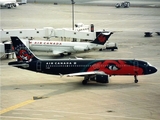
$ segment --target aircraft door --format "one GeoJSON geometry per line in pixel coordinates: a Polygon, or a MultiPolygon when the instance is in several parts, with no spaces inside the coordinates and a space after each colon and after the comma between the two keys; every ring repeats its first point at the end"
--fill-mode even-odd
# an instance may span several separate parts
{"type": "Polygon", "coordinates": [[[36,65],[36,69],[37,71],[41,71],[41,61],[37,61],[36,65]]]}

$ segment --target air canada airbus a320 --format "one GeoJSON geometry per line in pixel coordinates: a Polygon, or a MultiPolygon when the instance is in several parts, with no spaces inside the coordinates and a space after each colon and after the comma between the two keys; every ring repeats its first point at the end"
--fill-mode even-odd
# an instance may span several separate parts
{"type": "Polygon", "coordinates": [[[101,60],[91,59],[69,59],[63,60],[65,59],[60,59],[42,60],[36,57],[22,42],[18,37],[11,37],[17,60],[18,61],[10,62],[8,64],[19,68],[26,69],[32,71],[39,72],[47,74],[51,74],[55,75],[66,76],[70,77],[71,76],[84,76],[84,81],[83,79],[82,84],[88,84],[86,83],[90,81],[95,81],[99,83],[109,83],[108,76],[117,75],[127,75],[134,76],[135,82],[136,84],[138,81],[137,76],[140,75],[145,75],[152,74],[157,72],[157,69],[151,65],[147,62],[139,60],[105,60],[99,59],[101,60]]]}

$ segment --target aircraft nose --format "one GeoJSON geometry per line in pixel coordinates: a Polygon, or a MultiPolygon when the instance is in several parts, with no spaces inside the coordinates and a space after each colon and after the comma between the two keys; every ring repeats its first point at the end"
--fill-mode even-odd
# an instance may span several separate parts
{"type": "Polygon", "coordinates": [[[148,73],[151,74],[156,73],[157,72],[157,68],[153,67],[154,66],[149,66],[148,73]]]}

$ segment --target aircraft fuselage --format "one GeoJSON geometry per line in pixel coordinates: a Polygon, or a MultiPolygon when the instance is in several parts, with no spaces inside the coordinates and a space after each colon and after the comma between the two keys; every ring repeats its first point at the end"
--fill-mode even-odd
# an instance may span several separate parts
{"type": "MultiPolygon", "coordinates": [[[[24,63],[28,65],[24,66],[16,66],[22,68],[23,68],[34,71],[48,74],[52,74],[56,75],[63,74],[76,73],[81,72],[100,71],[102,71],[108,75],[145,75],[154,73],[157,71],[156,68],[155,68],[151,66],[146,62],[138,60],[71,60],[63,60],[59,59],[61,60],[38,60],[26,63],[24,63]]],[[[11,61],[10,66],[12,63],[11,61]]],[[[15,65],[15,62],[14,63],[15,65]]]]}
{"type": "Polygon", "coordinates": [[[57,51],[72,52],[80,52],[87,51],[94,48],[94,49],[98,49],[102,47],[103,47],[103,45],[99,45],[90,43],[85,42],[87,43],[81,42],[83,43],[77,42],[64,42],[58,41],[60,42],[55,41],[57,42],[51,41],[30,41],[29,46],[29,48],[33,51],[49,52],[57,51]]]}

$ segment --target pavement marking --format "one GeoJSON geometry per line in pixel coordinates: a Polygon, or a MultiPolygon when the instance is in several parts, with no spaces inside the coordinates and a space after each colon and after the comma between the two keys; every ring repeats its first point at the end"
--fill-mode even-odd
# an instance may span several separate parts
{"type": "Polygon", "coordinates": [[[116,118],[130,119],[137,120],[156,120],[153,118],[154,119],[150,118],[143,118],[139,117],[125,116],[117,115],[103,114],[98,114],[90,113],[76,112],[68,111],[70,112],[66,111],[54,110],[38,110],[24,109],[18,109],[22,111],[22,110],[25,111],[44,112],[53,113],[66,114],[70,115],[68,114],[73,115],[81,115],[85,116],[83,115],[90,116],[92,119],[94,116],[101,117],[116,118]]]}
{"type": "Polygon", "coordinates": [[[22,102],[13,106],[7,108],[0,111],[0,115],[10,111],[13,110],[14,110],[21,107],[34,102],[36,101],[32,100],[28,100],[23,102],[22,102]]]}
{"type": "Polygon", "coordinates": [[[9,119],[13,119],[20,120],[18,119],[23,120],[58,120],[56,119],[43,118],[39,118],[27,117],[22,117],[8,116],[0,116],[0,118],[4,118],[8,120],[9,119]]]}

